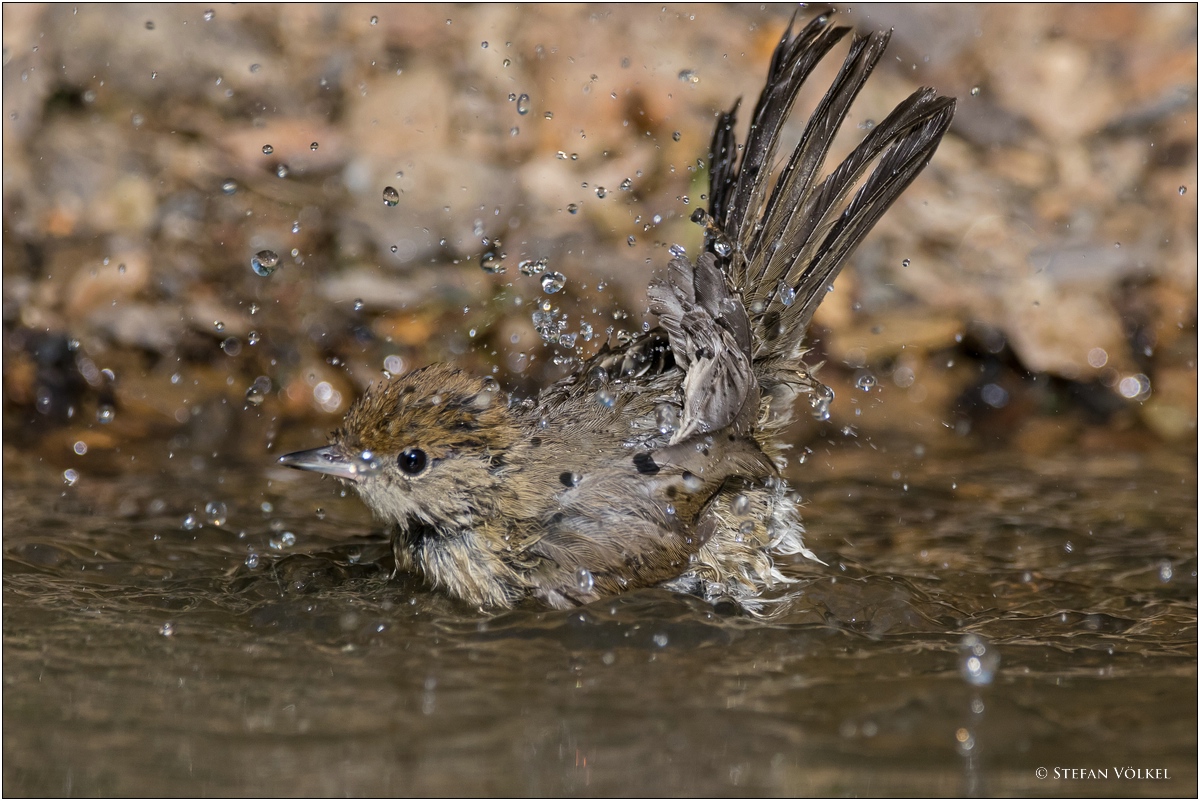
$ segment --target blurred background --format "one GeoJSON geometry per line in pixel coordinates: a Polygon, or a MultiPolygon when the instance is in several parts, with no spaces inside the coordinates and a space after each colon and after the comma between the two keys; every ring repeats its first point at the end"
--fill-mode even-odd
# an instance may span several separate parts
{"type": "MultiPolygon", "coordinates": [[[[393,569],[387,536],[345,488],[274,464],[279,452],[318,446],[371,381],[448,359],[528,396],[601,348],[652,325],[644,289],[675,243],[696,254],[703,233],[688,217],[707,200],[706,154],[717,113],[741,97],[751,107],[793,7],[721,5],[7,5],[3,4],[3,793],[8,796],[401,796],[1196,795],[1196,5],[855,5],[841,16],[861,28],[895,28],[891,46],[853,108],[827,169],[918,85],[958,97],[958,114],[932,162],[868,237],[821,306],[810,334],[811,360],[837,395],[824,422],[800,399],[788,477],[803,497],[807,543],[824,561],[778,560],[796,583],[776,589],[771,622],[654,588],[566,612],[469,610],[393,569]],[[1119,766],[1166,771],[1170,780],[1046,781],[1035,770],[1119,766]]],[[[803,93],[790,132],[796,136],[849,46],[840,44],[803,93]]]]}
{"type": "MultiPolygon", "coordinates": [[[[452,360],[529,394],[602,346],[650,323],[644,288],[674,242],[696,251],[702,231],[687,220],[707,192],[706,152],[716,111],[755,97],[792,7],[700,6],[6,5],[3,12],[3,370],[5,465],[24,452],[77,467],[82,448],[93,471],[129,467],[131,444],[169,439],[255,461],[282,444],[317,444],[369,382],[434,361],[452,360]]],[[[931,165],[874,230],[819,311],[810,339],[825,382],[837,392],[829,423],[801,420],[796,439],[889,437],[972,448],[1011,446],[1039,453],[1076,440],[1100,448],[1196,447],[1196,10],[1193,5],[858,6],[842,16],[860,27],[895,27],[891,48],[853,109],[837,156],[919,84],[959,98],[957,118],[931,165]]],[[[814,78],[791,127],[798,128],[841,59],[839,54],[814,78]]]]}

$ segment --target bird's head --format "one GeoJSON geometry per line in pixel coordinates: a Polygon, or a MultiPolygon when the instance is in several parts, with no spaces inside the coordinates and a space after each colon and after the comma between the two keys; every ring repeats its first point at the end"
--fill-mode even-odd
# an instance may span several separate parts
{"type": "Polygon", "coordinates": [[[474,377],[448,365],[434,364],[371,388],[353,404],[341,428],[333,432],[329,446],[285,455],[278,460],[284,465],[331,475],[352,484],[376,517],[405,531],[423,527],[441,530],[469,527],[479,516],[494,513],[495,493],[507,466],[506,457],[519,436],[506,397],[493,380],[474,377]]]}

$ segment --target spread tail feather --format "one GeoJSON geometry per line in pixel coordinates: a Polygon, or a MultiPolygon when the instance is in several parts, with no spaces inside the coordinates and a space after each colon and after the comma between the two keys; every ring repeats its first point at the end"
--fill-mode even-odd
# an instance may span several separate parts
{"type": "Polygon", "coordinates": [[[676,253],[665,278],[650,283],[651,308],[667,333],[676,364],[685,369],[683,417],[672,443],[728,427],[744,435],[759,422],[759,403],[765,393],[780,412],[772,425],[786,423],[789,394],[775,395],[783,384],[797,389],[814,384],[800,362],[802,339],[816,309],[848,257],[892,203],[928,163],[951,122],[956,102],[924,87],[903,101],[823,180],[818,177],[834,139],[854,101],[888,46],[890,31],[854,36],[840,71],[811,116],[773,188],[770,181],[784,128],[802,86],[822,58],[851,30],[830,25],[831,10],[793,34],[793,19],[772,56],[767,82],[757,102],[740,162],[734,127],[741,100],[719,118],[712,140],[709,206],[704,252],[694,265],[676,253]]]}
{"type": "Polygon", "coordinates": [[[851,29],[831,26],[828,11],[794,34],[790,24],[772,58],[767,83],[757,103],[740,163],[735,165],[737,149],[734,127],[740,102],[720,117],[713,138],[710,175],[710,225],[704,249],[716,255],[733,293],[739,294],[750,314],[753,360],[795,360],[811,317],[846,260],[886,210],[928,163],[953,118],[955,101],[924,87],[905,100],[859,144],[846,160],[821,181],[817,177],[849,109],[887,47],[890,31],[854,37],[840,72],[816,108],[767,200],[767,188],[783,129],[799,91],[815,65],[851,29]],[[846,199],[873,162],[877,165],[848,203],[846,199]]]}

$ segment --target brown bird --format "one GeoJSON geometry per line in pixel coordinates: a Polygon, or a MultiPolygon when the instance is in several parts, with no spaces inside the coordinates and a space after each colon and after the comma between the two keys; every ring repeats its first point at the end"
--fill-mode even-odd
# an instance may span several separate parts
{"type": "Polygon", "coordinates": [[[493,382],[438,363],[372,387],[354,404],[329,446],[280,457],[285,465],[335,476],[351,484],[391,533],[397,569],[416,572],[432,585],[481,608],[508,608],[528,599],[561,609],[641,587],[660,585],[762,611],[761,591],[788,581],[775,565],[774,556],[813,555],[804,545],[795,494],[779,474],[785,462],[778,436],[789,423],[798,394],[808,394],[819,412],[833,396],[802,363],[804,331],[847,257],[931,158],[953,117],[955,101],[922,87],[902,102],[824,179],[817,176],[845,114],[887,47],[890,31],[854,36],[841,70],[814,112],[776,182],[769,182],[782,131],[803,81],[850,28],[831,25],[828,11],[794,34],[790,25],[775,51],[739,162],[734,130],[738,102],[718,120],[711,145],[709,207],[692,218],[707,225],[703,251],[693,263],[675,246],[665,276],[651,281],[649,295],[660,325],[620,348],[606,347],[567,378],[528,400],[513,400],[493,382]]]}

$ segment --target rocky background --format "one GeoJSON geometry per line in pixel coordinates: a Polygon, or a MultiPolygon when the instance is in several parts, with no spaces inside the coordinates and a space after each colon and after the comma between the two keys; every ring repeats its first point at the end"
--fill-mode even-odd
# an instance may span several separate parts
{"type": "MultiPolygon", "coordinates": [[[[791,6],[15,5],[3,6],[3,371],[5,464],[32,450],[52,461],[128,466],[140,443],[187,443],[261,461],[268,448],[317,445],[369,382],[434,360],[453,360],[527,393],[569,371],[572,361],[651,322],[643,290],[674,242],[695,252],[702,231],[687,218],[705,200],[705,156],[715,114],[741,95],[752,104],[791,6]]],[[[959,97],[958,116],[931,165],[861,247],[819,311],[811,337],[821,378],[837,392],[828,424],[804,416],[796,437],[1049,450],[1077,440],[1096,448],[1196,447],[1196,6],[862,6],[842,16],[861,27],[895,27],[891,48],[853,109],[838,156],[919,84],[959,97]]],[[[846,50],[840,46],[800,101],[811,108],[846,50]]]]}

